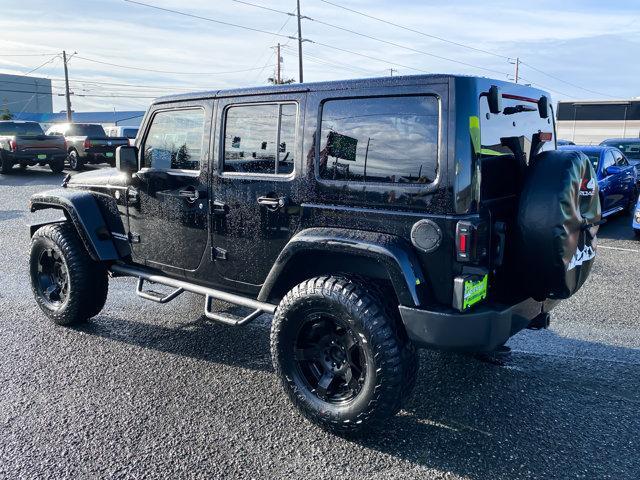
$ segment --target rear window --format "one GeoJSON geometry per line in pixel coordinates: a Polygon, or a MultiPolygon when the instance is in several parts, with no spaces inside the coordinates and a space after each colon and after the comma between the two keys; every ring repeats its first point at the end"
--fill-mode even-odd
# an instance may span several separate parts
{"type": "Polygon", "coordinates": [[[44,133],[41,127],[38,123],[33,122],[27,123],[22,123],[9,122],[5,123],[0,123],[0,135],[4,135],[31,136],[43,135],[44,133]]]}
{"type": "Polygon", "coordinates": [[[592,164],[595,170],[597,171],[599,161],[600,157],[600,153],[582,152],[588,157],[592,164]]]}
{"type": "Polygon", "coordinates": [[[122,130],[122,135],[127,138],[130,139],[135,139],[137,134],[138,130],[137,128],[126,128],[122,130]]]}
{"type": "Polygon", "coordinates": [[[106,137],[106,133],[101,125],[83,124],[76,124],[70,126],[65,135],[72,136],[78,136],[101,137],[106,137]]]}
{"type": "Polygon", "coordinates": [[[536,99],[510,98],[503,93],[502,112],[498,114],[490,113],[487,96],[480,97],[481,150],[479,153],[484,157],[489,156],[510,155],[519,154],[518,149],[526,156],[527,165],[531,157],[542,151],[555,149],[554,135],[555,134],[551,118],[545,119],[540,117],[536,99]],[[550,133],[552,137],[551,141],[541,143],[533,137],[540,133],[550,133]]]}
{"type": "Polygon", "coordinates": [[[439,103],[435,96],[391,96],[381,97],[329,100],[323,104],[320,131],[321,143],[318,170],[321,179],[370,183],[397,183],[428,184],[436,181],[438,170],[439,103]]]}

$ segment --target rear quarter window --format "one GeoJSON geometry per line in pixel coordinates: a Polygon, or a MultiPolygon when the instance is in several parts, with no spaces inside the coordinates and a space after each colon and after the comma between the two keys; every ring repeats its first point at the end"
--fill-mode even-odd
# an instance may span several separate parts
{"type": "Polygon", "coordinates": [[[438,97],[421,95],[417,96],[393,96],[327,100],[322,104],[320,131],[321,142],[318,163],[318,174],[321,179],[348,182],[381,183],[428,184],[436,181],[438,174],[438,153],[440,108],[438,97]]]}

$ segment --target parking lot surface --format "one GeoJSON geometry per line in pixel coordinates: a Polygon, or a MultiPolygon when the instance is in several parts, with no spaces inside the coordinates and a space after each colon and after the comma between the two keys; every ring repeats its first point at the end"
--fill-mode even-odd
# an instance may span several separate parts
{"type": "Polygon", "coordinates": [[[29,224],[41,219],[60,217],[55,211],[27,212],[27,200],[32,193],[59,185],[63,175],[52,175],[48,169],[35,168],[0,179],[0,478],[444,478],[495,479],[535,478],[640,479],[640,242],[634,240],[628,216],[615,218],[601,229],[597,261],[588,282],[578,294],[555,309],[549,331],[524,331],[509,341],[512,354],[500,359],[428,352],[421,352],[421,368],[416,392],[405,409],[381,431],[350,441],[325,433],[301,418],[287,401],[271,368],[268,343],[269,317],[239,329],[217,324],[201,318],[202,300],[187,293],[166,306],[149,303],[136,297],[132,279],[112,279],[105,310],[83,327],[70,329],[52,325],[37,308],[30,290],[28,275],[29,224]]]}

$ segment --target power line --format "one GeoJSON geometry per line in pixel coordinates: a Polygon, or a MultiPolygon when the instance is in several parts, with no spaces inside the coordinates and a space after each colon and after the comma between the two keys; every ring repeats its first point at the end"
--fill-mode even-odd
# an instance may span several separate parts
{"type": "Polygon", "coordinates": [[[292,17],[296,16],[296,14],[282,10],[274,9],[275,8],[266,7],[262,5],[256,4],[242,0],[230,0],[236,3],[238,3],[250,6],[277,13],[288,15],[292,17]]]}
{"type": "Polygon", "coordinates": [[[39,56],[37,57],[46,56],[50,56],[53,54],[51,53],[39,53],[35,54],[0,54],[0,57],[34,57],[39,56]]]}
{"type": "MultiPolygon", "coordinates": [[[[258,70],[259,68],[244,69],[240,70],[216,72],[195,72],[173,71],[150,69],[138,67],[122,65],[89,58],[77,55],[76,58],[95,63],[127,69],[156,73],[186,75],[217,75],[248,72],[249,71],[258,70]]],[[[129,1],[131,0],[124,0],[129,1]]]]}
{"type": "Polygon", "coordinates": [[[311,18],[308,19],[320,24],[356,35],[390,45],[399,48],[421,54],[462,65],[494,73],[498,73],[505,76],[507,73],[487,68],[435,54],[386,40],[370,35],[359,32],[343,27],[319,20],[311,18]]]}
{"type": "Polygon", "coordinates": [[[56,60],[59,56],[59,54],[57,54],[53,56],[53,57],[42,64],[23,74],[25,76],[27,76],[43,67],[52,62],[56,60]]]}
{"type": "Polygon", "coordinates": [[[451,44],[500,58],[509,60],[509,57],[493,52],[457,42],[441,37],[423,32],[418,30],[388,21],[342,5],[326,0],[318,0],[322,2],[347,11],[393,26],[427,37],[451,44]]]}
{"type": "Polygon", "coordinates": [[[618,98],[611,95],[596,91],[585,88],[556,76],[548,73],[536,67],[535,67],[528,63],[521,61],[520,60],[520,64],[524,65],[537,72],[561,82],[568,85],[590,93],[611,98],[618,98]]]}
{"type": "Polygon", "coordinates": [[[257,28],[240,25],[193,14],[151,5],[133,0],[124,0],[125,2],[134,4],[158,10],[198,19],[233,27],[265,34],[274,35],[286,38],[292,38],[282,34],[278,34],[257,28]]]}

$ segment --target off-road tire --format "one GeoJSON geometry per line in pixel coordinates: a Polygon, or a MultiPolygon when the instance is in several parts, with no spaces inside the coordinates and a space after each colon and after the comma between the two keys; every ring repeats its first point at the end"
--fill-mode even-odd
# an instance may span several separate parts
{"type": "Polygon", "coordinates": [[[13,164],[8,160],[4,154],[0,153],[0,173],[3,174],[10,174],[13,168],[13,164]]]}
{"type": "Polygon", "coordinates": [[[74,226],[69,223],[60,223],[44,226],[36,231],[31,242],[30,265],[31,286],[37,303],[43,312],[56,324],[67,326],[80,324],[99,313],[105,304],[108,290],[108,278],[106,268],[101,264],[92,259],[78,236],[74,226]],[[62,259],[66,268],[68,281],[68,294],[66,299],[61,305],[55,306],[42,294],[38,285],[38,268],[40,256],[45,249],[50,249],[57,253],[62,259]]]}
{"type": "Polygon", "coordinates": [[[273,320],[271,332],[271,351],[274,368],[281,381],[287,395],[304,416],[314,423],[334,433],[350,434],[376,427],[399,411],[404,399],[407,382],[416,383],[409,378],[416,373],[404,368],[403,349],[404,345],[397,332],[394,322],[375,293],[369,293],[366,285],[343,276],[324,276],[306,280],[287,293],[280,303],[273,320]],[[340,404],[326,402],[310,390],[297,373],[294,346],[300,327],[308,316],[325,314],[338,317],[347,324],[354,336],[360,339],[358,346],[365,358],[366,375],[361,389],[354,398],[340,404]]]}
{"type": "Polygon", "coordinates": [[[68,155],[67,160],[71,169],[78,171],[82,170],[83,166],[82,160],[81,160],[77,151],[73,149],[69,151],[68,155]]]}
{"type": "Polygon", "coordinates": [[[64,159],[58,159],[56,160],[52,160],[49,164],[49,166],[52,172],[56,174],[63,172],[65,165],[64,159]]]}

